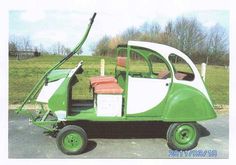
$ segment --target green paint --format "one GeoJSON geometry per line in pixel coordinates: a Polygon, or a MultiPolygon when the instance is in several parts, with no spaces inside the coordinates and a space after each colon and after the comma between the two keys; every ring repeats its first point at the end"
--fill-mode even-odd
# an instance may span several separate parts
{"type": "MultiPolygon", "coordinates": [[[[158,54],[153,54],[153,52],[146,50],[134,50],[135,48],[131,47],[127,47],[127,60],[126,62],[127,66],[125,71],[122,71],[115,69],[115,76],[118,77],[118,82],[124,90],[123,96],[124,100],[123,117],[100,117],[96,115],[96,111],[94,108],[80,111],[77,115],[69,116],[68,115],[66,119],[69,121],[86,120],[91,121],[161,121],[172,121],[170,122],[179,121],[194,121],[210,119],[217,117],[211,105],[205,96],[198,90],[188,86],[180,84],[173,83],[173,77],[171,77],[171,82],[168,93],[161,103],[150,109],[144,112],[136,114],[127,114],[128,76],[132,74],[129,70],[130,55],[132,50],[144,57],[144,59],[149,66],[150,72],[148,73],[142,73],[142,77],[149,77],[152,72],[152,64],[148,58],[152,55],[156,55],[164,61],[165,59],[158,54]]],[[[68,107],[68,103],[69,99],[68,95],[70,87],[70,82],[73,76],[71,77],[67,77],[49,101],[49,107],[52,111],[63,110],[67,111],[68,107]]],[[[173,71],[169,63],[165,61],[167,66],[170,71],[173,71]]]]}
{"type": "Polygon", "coordinates": [[[34,125],[47,130],[51,132],[56,131],[57,130],[55,126],[60,122],[58,121],[42,121],[38,120],[40,121],[34,120],[33,119],[32,124],[34,124],[34,125]]]}
{"type": "Polygon", "coordinates": [[[77,115],[73,116],[68,116],[67,119],[69,121],[83,120],[94,121],[169,121],[171,122],[195,121],[211,119],[216,117],[216,115],[213,108],[204,95],[198,90],[188,86],[180,84],[172,84],[171,88],[168,93],[165,99],[161,103],[149,110],[145,112],[136,114],[127,114],[122,117],[100,117],[96,116],[96,110],[93,108],[88,110],[82,111],[77,115]]]}
{"type": "Polygon", "coordinates": [[[193,145],[193,144],[195,141],[197,137],[197,133],[195,129],[191,125],[187,124],[182,124],[178,126],[174,131],[173,137],[170,138],[173,138],[173,142],[175,146],[176,146],[180,149],[184,149],[189,147],[189,146],[193,145]]]}
{"type": "Polygon", "coordinates": [[[124,115],[125,118],[127,114],[127,109],[128,95],[128,84],[129,70],[130,56],[131,51],[131,47],[129,45],[127,48],[127,52],[126,67],[126,76],[125,80],[126,80],[125,82],[124,95],[125,93],[124,98],[124,107],[123,109],[124,115]]]}
{"type": "Polygon", "coordinates": [[[63,78],[67,77],[67,76],[71,70],[72,69],[57,69],[59,70],[54,70],[51,72],[50,73],[47,77],[49,83],[50,82],[55,81],[60,79],[63,78]]]}
{"type": "Polygon", "coordinates": [[[72,116],[67,116],[66,120],[69,121],[93,121],[110,122],[122,122],[139,121],[161,121],[161,118],[159,117],[124,117],[126,116],[120,117],[102,117],[96,116],[96,115],[95,111],[94,113],[82,113],[72,116]]]}
{"type": "Polygon", "coordinates": [[[122,89],[125,89],[126,81],[126,71],[117,70],[115,75],[115,79],[116,78],[118,83],[122,89]]]}
{"type": "Polygon", "coordinates": [[[179,121],[183,122],[184,121],[196,121],[212,119],[216,117],[216,114],[213,107],[212,106],[205,96],[198,90],[189,86],[175,83],[173,83],[170,90],[168,94],[168,98],[166,102],[166,105],[165,110],[163,110],[162,120],[165,121],[177,122],[179,121]]]}
{"type": "Polygon", "coordinates": [[[68,96],[69,92],[68,94],[69,87],[68,89],[70,80],[71,77],[67,77],[55,92],[51,98],[49,100],[48,105],[50,109],[54,112],[58,110],[62,110],[66,111],[68,107],[68,100],[69,98],[68,96]]]}
{"type": "Polygon", "coordinates": [[[77,115],[69,116],[67,116],[66,120],[69,121],[110,121],[108,122],[117,121],[125,122],[128,121],[160,121],[161,119],[161,117],[155,116],[128,116],[114,117],[108,117],[98,116],[97,117],[95,108],[91,108],[89,109],[80,111],[77,115]]]}
{"type": "Polygon", "coordinates": [[[69,151],[73,152],[78,150],[82,147],[84,142],[83,143],[83,138],[76,132],[71,132],[65,136],[62,142],[63,148],[64,148],[68,151],[69,151]]]}

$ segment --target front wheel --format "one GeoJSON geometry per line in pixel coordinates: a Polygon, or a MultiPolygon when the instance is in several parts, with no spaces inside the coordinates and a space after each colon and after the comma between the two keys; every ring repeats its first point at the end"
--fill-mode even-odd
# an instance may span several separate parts
{"type": "Polygon", "coordinates": [[[64,153],[69,155],[73,155],[82,153],[85,149],[87,145],[87,135],[86,133],[81,127],[73,125],[70,125],[66,126],[60,130],[57,136],[57,145],[60,150],[64,153]]]}
{"type": "Polygon", "coordinates": [[[195,123],[174,123],[170,125],[167,132],[167,143],[170,148],[174,150],[190,150],[196,147],[198,143],[199,137],[199,132],[195,123]]]}

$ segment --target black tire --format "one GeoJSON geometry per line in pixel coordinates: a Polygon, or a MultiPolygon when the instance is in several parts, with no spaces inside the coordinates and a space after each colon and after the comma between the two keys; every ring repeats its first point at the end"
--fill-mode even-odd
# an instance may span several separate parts
{"type": "Polygon", "coordinates": [[[190,150],[196,147],[198,143],[199,139],[199,132],[198,128],[195,123],[174,123],[170,125],[167,131],[167,137],[166,135],[167,141],[167,145],[168,145],[170,149],[175,150],[182,150],[182,151],[186,150],[190,150]]]}
{"type": "Polygon", "coordinates": [[[87,135],[86,133],[81,127],[73,125],[68,125],[61,129],[57,135],[56,142],[57,140],[57,146],[62,152],[66,154],[71,155],[81,154],[85,149],[87,145],[87,135]]]}

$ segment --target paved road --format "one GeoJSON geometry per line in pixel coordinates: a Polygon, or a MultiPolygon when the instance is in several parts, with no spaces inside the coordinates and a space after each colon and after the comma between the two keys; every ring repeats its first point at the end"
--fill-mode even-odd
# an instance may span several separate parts
{"type": "Polygon", "coordinates": [[[174,156],[174,158],[228,158],[229,129],[228,128],[228,114],[222,114],[215,120],[200,122],[202,133],[198,146],[193,150],[183,154],[179,152],[174,153],[166,146],[165,133],[167,125],[162,123],[140,123],[140,122],[129,124],[114,124],[110,123],[105,125],[103,124],[90,125],[86,126],[86,132],[88,133],[89,139],[88,146],[86,152],[80,155],[73,156],[69,156],[62,153],[57,149],[55,138],[44,134],[42,129],[28,124],[28,120],[25,116],[16,115],[11,109],[9,112],[9,158],[170,158],[170,156],[174,156]]]}

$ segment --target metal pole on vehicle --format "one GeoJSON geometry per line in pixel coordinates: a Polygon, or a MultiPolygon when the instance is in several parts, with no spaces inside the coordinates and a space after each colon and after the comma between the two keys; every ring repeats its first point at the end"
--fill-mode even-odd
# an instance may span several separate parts
{"type": "Polygon", "coordinates": [[[96,14],[96,12],[95,12],[90,20],[90,24],[89,22],[87,29],[84,34],[82,38],[78,44],[75,47],[66,57],[61,60],[45,73],[33,88],[29,94],[25,99],[22,104],[16,111],[16,113],[18,113],[22,110],[24,106],[27,102],[31,101],[43,86],[45,81],[47,81],[47,77],[49,73],[53,70],[57,69],[59,67],[63,64],[70,58],[80,50],[83,44],[87,38],[88,35],[95,18],[96,14]]]}

